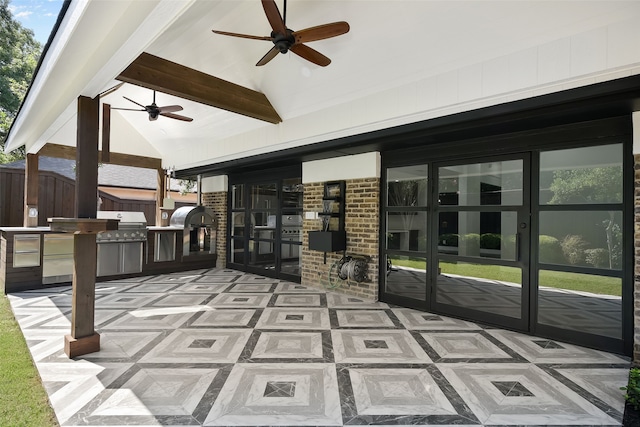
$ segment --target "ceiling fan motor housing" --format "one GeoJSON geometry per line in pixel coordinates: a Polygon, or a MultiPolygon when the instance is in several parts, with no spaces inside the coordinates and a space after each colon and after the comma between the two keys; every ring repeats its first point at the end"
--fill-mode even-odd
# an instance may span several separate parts
{"type": "Polygon", "coordinates": [[[274,32],[270,33],[273,39],[273,42],[277,49],[282,53],[287,53],[291,46],[295,43],[295,39],[293,35],[293,31],[287,28],[287,35],[274,32]]]}

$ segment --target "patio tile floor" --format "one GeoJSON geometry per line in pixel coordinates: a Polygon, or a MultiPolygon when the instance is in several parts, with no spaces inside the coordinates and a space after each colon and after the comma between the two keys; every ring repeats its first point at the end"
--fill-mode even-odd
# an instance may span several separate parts
{"type": "Polygon", "coordinates": [[[101,351],[71,360],[63,354],[63,336],[69,332],[71,287],[67,286],[12,294],[8,296],[61,426],[273,426],[432,425],[494,426],[515,425],[621,425],[624,407],[623,392],[618,389],[626,384],[630,361],[616,355],[437,315],[365,300],[315,288],[226,269],[212,269],[97,283],[96,328],[101,335],[101,351]]]}

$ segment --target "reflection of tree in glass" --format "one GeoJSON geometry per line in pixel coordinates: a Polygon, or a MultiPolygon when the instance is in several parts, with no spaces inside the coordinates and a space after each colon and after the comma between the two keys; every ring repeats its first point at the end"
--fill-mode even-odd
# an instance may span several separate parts
{"type": "Polygon", "coordinates": [[[404,180],[406,181],[388,182],[388,194],[389,206],[401,206],[405,207],[418,206],[419,192],[421,188],[426,188],[426,183],[422,180],[404,180]]]}
{"type": "MultiPolygon", "coordinates": [[[[388,183],[388,206],[397,207],[416,207],[426,205],[427,183],[426,179],[418,179],[414,180],[407,180],[391,182],[388,183]]],[[[414,226],[419,230],[425,230],[427,224],[413,224],[420,217],[414,212],[391,213],[402,217],[402,228],[407,231],[414,230],[414,226]]]]}
{"type": "MultiPolygon", "coordinates": [[[[553,196],[548,204],[589,204],[618,203],[622,202],[622,170],[621,166],[586,168],[554,171],[554,178],[550,186],[553,196]]],[[[609,257],[609,268],[614,268],[614,260],[618,258],[614,253],[619,247],[620,226],[615,223],[615,212],[608,211],[609,219],[602,222],[605,228],[609,257]]]]}

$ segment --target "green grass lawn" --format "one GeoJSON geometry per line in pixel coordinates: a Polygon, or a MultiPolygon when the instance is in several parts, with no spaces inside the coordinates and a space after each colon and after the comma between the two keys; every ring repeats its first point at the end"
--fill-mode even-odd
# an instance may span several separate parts
{"type": "MultiPolygon", "coordinates": [[[[550,287],[568,290],[579,291],[615,296],[621,296],[621,282],[620,278],[542,270],[539,277],[540,286],[550,287]]],[[[460,263],[452,263],[440,262],[441,273],[490,279],[514,283],[521,283],[521,273],[519,269],[513,267],[460,263]]],[[[420,261],[408,259],[400,259],[392,258],[393,265],[421,269],[425,268],[424,261],[420,261]]]]}
{"type": "Polygon", "coordinates": [[[38,427],[59,426],[54,414],[38,373],[33,363],[24,338],[10,308],[9,302],[6,296],[0,294],[0,426],[15,427],[38,427]]]}

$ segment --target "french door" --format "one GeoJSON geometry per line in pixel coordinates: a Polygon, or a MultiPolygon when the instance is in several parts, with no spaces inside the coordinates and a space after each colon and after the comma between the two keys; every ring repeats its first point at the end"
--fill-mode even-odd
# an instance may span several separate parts
{"type": "Polygon", "coordinates": [[[530,162],[527,154],[507,157],[495,157],[464,162],[444,162],[387,169],[386,202],[386,247],[387,271],[382,292],[385,300],[416,308],[429,309],[524,330],[528,321],[528,298],[529,282],[530,198],[528,181],[530,162]]]}
{"type": "Polygon", "coordinates": [[[400,305],[431,311],[620,353],[629,353],[633,325],[631,304],[622,302],[632,300],[631,289],[633,244],[632,240],[633,218],[631,205],[633,170],[629,145],[621,137],[609,144],[540,149],[518,154],[431,162],[387,168],[383,196],[383,257],[386,261],[386,275],[382,276],[380,294],[382,300],[400,305]]]}
{"type": "Polygon", "coordinates": [[[301,271],[302,220],[303,186],[300,178],[274,178],[239,182],[230,185],[230,202],[228,263],[229,267],[266,276],[274,277],[299,282],[301,271]]]}

